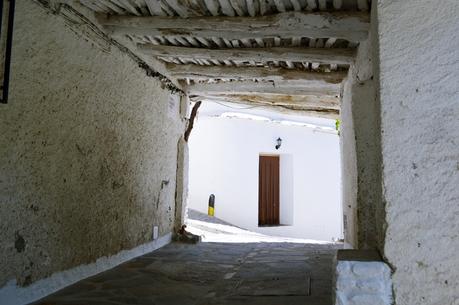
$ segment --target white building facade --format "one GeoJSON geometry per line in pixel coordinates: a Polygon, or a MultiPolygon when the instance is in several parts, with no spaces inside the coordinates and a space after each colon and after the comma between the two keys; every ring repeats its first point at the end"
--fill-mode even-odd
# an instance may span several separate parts
{"type": "Polygon", "coordinates": [[[215,216],[242,228],[265,234],[280,236],[330,241],[342,238],[342,221],[339,135],[334,130],[334,120],[321,120],[326,125],[318,128],[314,125],[278,119],[261,120],[227,116],[207,115],[204,108],[197,119],[189,141],[189,192],[188,207],[204,213],[208,212],[208,201],[211,194],[215,194],[215,216]],[[260,156],[279,156],[279,225],[259,226],[259,172],[260,156]],[[280,149],[275,148],[278,138],[283,139],[280,149]]]}

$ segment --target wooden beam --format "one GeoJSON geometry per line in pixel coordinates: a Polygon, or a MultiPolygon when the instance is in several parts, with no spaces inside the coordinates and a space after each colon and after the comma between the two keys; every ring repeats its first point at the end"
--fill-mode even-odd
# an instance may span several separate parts
{"type": "Polygon", "coordinates": [[[267,93],[276,94],[299,95],[334,96],[339,98],[340,90],[340,84],[330,84],[324,85],[313,83],[306,81],[281,81],[271,82],[239,81],[228,81],[230,82],[208,83],[196,83],[189,85],[183,84],[186,93],[190,95],[235,94],[242,94],[267,93]]]}
{"type": "Polygon", "coordinates": [[[351,49],[326,48],[285,48],[281,47],[265,48],[248,48],[226,49],[210,49],[186,47],[146,44],[139,44],[138,47],[141,52],[146,55],[161,57],[177,57],[185,59],[199,59],[223,61],[224,60],[264,62],[273,61],[313,62],[317,63],[349,65],[354,61],[355,50],[351,49]]]}
{"type": "Polygon", "coordinates": [[[191,113],[190,118],[188,121],[187,129],[186,130],[184,134],[184,138],[185,142],[188,142],[189,137],[194,125],[194,122],[198,112],[198,110],[201,105],[201,101],[198,101],[193,107],[191,113]]]}
{"type": "Polygon", "coordinates": [[[367,39],[369,27],[369,15],[365,12],[286,12],[274,15],[250,17],[233,17],[213,16],[182,18],[178,17],[148,16],[143,17],[110,15],[98,15],[99,22],[115,35],[177,36],[205,37],[206,38],[219,37],[231,40],[250,38],[265,38],[302,36],[302,37],[319,38],[334,37],[354,41],[361,41],[367,39]]]}
{"type": "Polygon", "coordinates": [[[338,119],[340,111],[336,106],[330,105],[326,102],[319,103],[315,97],[303,96],[275,95],[265,95],[261,96],[257,95],[215,95],[213,96],[190,96],[190,100],[195,101],[204,101],[234,103],[249,106],[259,106],[260,108],[264,108],[281,112],[285,112],[298,115],[302,115],[334,119],[338,119]],[[291,104],[292,98],[298,101],[291,104]]]}
{"type": "Polygon", "coordinates": [[[190,100],[205,99],[220,101],[229,101],[233,100],[243,102],[254,102],[265,103],[275,105],[289,105],[305,107],[315,107],[331,109],[339,111],[340,109],[340,99],[334,96],[325,96],[303,95],[274,94],[273,94],[261,93],[255,94],[225,94],[201,95],[190,95],[190,100]]]}
{"type": "Polygon", "coordinates": [[[167,63],[166,67],[170,76],[180,79],[185,79],[187,78],[197,80],[222,79],[228,79],[241,80],[254,79],[266,81],[293,80],[306,80],[311,82],[337,84],[341,83],[348,73],[344,71],[336,72],[313,72],[273,67],[245,67],[223,66],[204,66],[188,64],[189,65],[180,65],[167,63]]]}

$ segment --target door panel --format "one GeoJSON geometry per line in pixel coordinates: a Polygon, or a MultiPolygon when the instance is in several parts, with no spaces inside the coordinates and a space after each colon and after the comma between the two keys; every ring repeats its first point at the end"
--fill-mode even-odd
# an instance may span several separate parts
{"type": "Polygon", "coordinates": [[[260,156],[259,159],[259,225],[279,225],[279,156],[260,156]]]}

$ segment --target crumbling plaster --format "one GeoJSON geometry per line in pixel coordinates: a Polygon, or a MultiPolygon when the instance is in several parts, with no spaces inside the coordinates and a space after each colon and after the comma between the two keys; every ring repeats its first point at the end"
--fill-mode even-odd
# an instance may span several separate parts
{"type": "Polygon", "coordinates": [[[0,287],[13,278],[21,285],[27,285],[52,273],[95,261],[98,257],[110,255],[152,241],[152,225],[159,225],[159,236],[171,233],[174,225],[178,142],[184,130],[184,123],[180,115],[179,97],[170,93],[156,78],[148,77],[132,58],[98,37],[89,36],[65,22],[61,16],[51,14],[32,0],[17,1],[12,61],[9,104],[0,106],[0,254],[0,287]]]}
{"type": "Polygon", "coordinates": [[[459,44],[459,2],[455,0],[437,1],[427,1],[406,0],[402,1],[377,1],[377,10],[379,31],[381,128],[382,159],[383,163],[382,178],[386,210],[387,229],[384,248],[384,254],[394,269],[393,280],[396,304],[405,305],[430,304],[459,305],[459,256],[457,252],[459,248],[459,64],[458,56],[459,44]]]}

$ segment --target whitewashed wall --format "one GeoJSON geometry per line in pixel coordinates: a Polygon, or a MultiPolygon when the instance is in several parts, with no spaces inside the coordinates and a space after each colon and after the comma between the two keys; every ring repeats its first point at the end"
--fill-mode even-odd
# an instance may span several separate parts
{"type": "Polygon", "coordinates": [[[377,9],[379,33],[380,71],[381,133],[382,158],[383,164],[382,179],[386,208],[384,254],[387,260],[394,268],[393,281],[396,305],[436,304],[459,305],[459,85],[459,0],[439,1],[423,1],[407,0],[403,1],[375,1],[372,9],[377,9]]]}
{"type": "Polygon", "coordinates": [[[179,112],[179,96],[171,94],[158,79],[149,77],[130,56],[99,35],[87,34],[88,26],[79,25],[80,17],[65,9],[59,14],[52,14],[37,1],[16,1],[9,103],[0,107],[0,304],[20,304],[29,303],[74,282],[152,249],[153,227],[159,226],[159,235],[169,239],[174,227],[176,180],[178,142],[184,131],[184,123],[179,112]]]}
{"type": "Polygon", "coordinates": [[[342,223],[340,193],[340,164],[339,137],[335,134],[314,131],[310,128],[299,126],[287,126],[276,123],[234,118],[204,117],[200,116],[197,121],[190,138],[190,162],[189,207],[207,213],[208,196],[213,193],[216,197],[215,216],[246,229],[267,234],[300,238],[308,238],[329,241],[333,238],[342,238],[342,223]],[[279,154],[281,167],[280,222],[289,226],[258,228],[258,171],[259,155],[264,153],[279,154]],[[282,146],[277,152],[274,147],[279,136],[283,139],[282,146]],[[286,208],[289,203],[293,208],[293,212],[286,208]]]}

